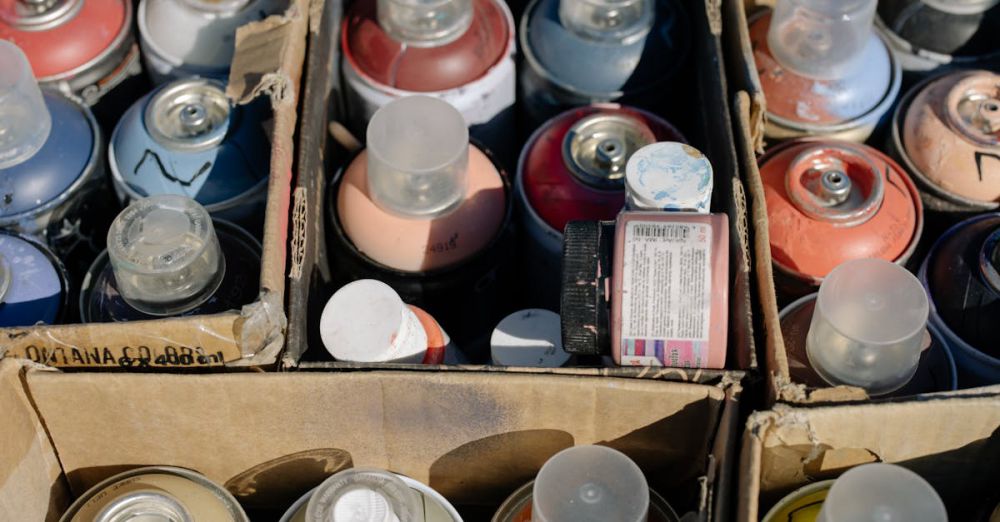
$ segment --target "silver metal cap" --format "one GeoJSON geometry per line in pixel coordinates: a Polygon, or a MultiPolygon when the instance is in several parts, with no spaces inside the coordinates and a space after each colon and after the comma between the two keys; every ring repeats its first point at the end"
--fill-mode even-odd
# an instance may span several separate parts
{"type": "Polygon", "coordinates": [[[223,141],[229,129],[231,105],[223,84],[215,80],[199,78],[188,78],[169,83],[153,96],[145,110],[144,121],[148,131],[153,138],[164,146],[184,150],[204,150],[217,145],[223,141]]]}
{"type": "Polygon", "coordinates": [[[656,140],[655,134],[646,124],[637,119],[623,115],[598,113],[582,119],[571,127],[563,141],[563,152],[564,162],[574,176],[585,184],[596,188],[609,190],[620,189],[623,185],[626,165],[633,153],[656,140]]]}

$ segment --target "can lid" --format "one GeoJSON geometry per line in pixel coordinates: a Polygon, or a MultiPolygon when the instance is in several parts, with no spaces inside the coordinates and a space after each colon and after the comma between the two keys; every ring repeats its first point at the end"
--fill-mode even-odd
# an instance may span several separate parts
{"type": "Polygon", "coordinates": [[[83,4],[83,0],[12,0],[0,3],[0,20],[19,28],[27,30],[40,30],[61,24],[73,16],[83,4]]]}
{"type": "Polygon", "coordinates": [[[47,108],[38,84],[33,75],[30,63],[20,48],[7,40],[0,40],[0,169],[5,169],[26,161],[37,153],[45,143],[50,133],[52,125],[51,116],[47,108]]]}
{"type": "Polygon", "coordinates": [[[418,493],[411,489],[398,477],[391,473],[381,470],[352,468],[337,473],[325,480],[315,491],[307,504],[305,520],[309,522],[424,522],[420,515],[418,493]]]}
{"type": "Polygon", "coordinates": [[[975,143],[986,147],[1000,148],[1000,75],[988,73],[969,75],[969,76],[955,84],[950,90],[945,99],[947,116],[952,126],[975,143]]]}
{"type": "Polygon", "coordinates": [[[139,490],[130,492],[116,498],[94,518],[93,522],[133,522],[139,520],[152,520],[168,522],[196,522],[182,502],[176,498],[161,491],[145,490],[139,490]]]}
{"type": "Polygon", "coordinates": [[[145,125],[152,137],[163,146],[174,149],[191,150],[203,150],[216,146],[224,140],[230,126],[231,103],[225,92],[224,84],[215,80],[200,78],[187,78],[174,81],[164,86],[151,98],[146,107],[144,115],[145,125]]]}
{"type": "Polygon", "coordinates": [[[782,66],[803,76],[820,79],[834,79],[846,77],[854,72],[862,61],[863,54],[872,34],[877,0],[779,0],[775,6],[767,39],[772,55],[782,66]]]}
{"type": "Polygon", "coordinates": [[[816,522],[849,522],[863,520],[878,520],[888,522],[947,522],[948,518],[943,501],[931,485],[917,474],[901,466],[884,463],[873,463],[853,467],[840,476],[830,489],[816,518],[816,522]]]}
{"type": "Polygon", "coordinates": [[[533,485],[531,521],[536,522],[549,522],[587,520],[613,520],[625,522],[645,522],[648,516],[650,497],[648,484],[639,466],[623,453],[609,447],[593,445],[570,447],[561,451],[548,460],[541,468],[533,485]]]}
{"type": "Polygon", "coordinates": [[[328,351],[336,360],[367,363],[376,362],[422,362],[428,346],[427,335],[418,318],[393,289],[381,281],[366,279],[349,283],[334,293],[325,306],[320,319],[320,333],[322,341],[328,351]]]}
{"type": "Polygon", "coordinates": [[[562,367],[571,357],[562,347],[560,316],[546,309],[526,309],[510,314],[501,321],[493,331],[491,339],[492,364],[506,366],[551,368],[562,367]]]}
{"type": "Polygon", "coordinates": [[[159,195],[136,200],[116,217],[109,230],[107,240],[109,257],[120,294],[133,308],[151,315],[173,315],[193,309],[209,298],[220,285],[226,268],[225,259],[220,247],[211,218],[205,208],[190,198],[173,195],[159,195]]]}
{"type": "Polygon", "coordinates": [[[614,221],[570,221],[564,229],[560,315],[563,348],[568,354],[599,355],[610,351],[609,326],[610,313],[606,285],[611,275],[611,249],[614,233],[614,221]]]}
{"type": "Polygon", "coordinates": [[[834,223],[844,226],[856,226],[869,220],[877,213],[883,201],[886,181],[884,173],[862,152],[847,144],[824,143],[808,147],[796,156],[789,165],[785,177],[785,188],[792,203],[804,214],[815,220],[834,223]]]}
{"type": "Polygon", "coordinates": [[[655,0],[559,0],[559,21],[566,27],[584,37],[595,40],[630,41],[640,38],[648,33],[653,26],[655,18],[655,0]]]}
{"type": "Polygon", "coordinates": [[[660,142],[645,146],[634,154],[628,161],[625,174],[625,181],[627,196],[627,205],[630,209],[639,210],[691,211],[701,213],[708,213],[710,207],[713,181],[713,171],[711,163],[698,149],[682,143],[672,142],[660,142]]]}
{"type": "Polygon", "coordinates": [[[380,26],[395,40],[418,47],[433,47],[442,46],[456,40],[466,32],[472,23],[473,13],[471,0],[377,0],[377,15],[380,26]]]}
{"type": "Polygon", "coordinates": [[[921,0],[922,3],[940,11],[952,14],[961,15],[966,15],[982,13],[990,9],[1000,3],[1000,0],[921,0]]]}
{"type": "Polygon", "coordinates": [[[590,186],[603,189],[621,189],[624,177],[627,163],[632,155],[641,148],[656,141],[656,136],[645,122],[625,114],[611,114],[599,112],[581,119],[570,128],[563,140],[563,156],[565,164],[577,179],[590,186]]]}
{"type": "Polygon", "coordinates": [[[220,14],[228,14],[237,12],[247,6],[251,0],[181,0],[182,3],[188,7],[197,11],[220,14]]]}

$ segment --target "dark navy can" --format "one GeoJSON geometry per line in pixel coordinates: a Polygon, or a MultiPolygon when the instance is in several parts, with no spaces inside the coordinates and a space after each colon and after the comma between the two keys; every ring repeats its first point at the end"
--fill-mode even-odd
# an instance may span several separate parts
{"type": "Polygon", "coordinates": [[[38,323],[53,324],[58,322],[64,314],[68,300],[68,280],[66,272],[61,262],[45,245],[35,239],[8,231],[0,230],[0,327],[28,326],[38,323]]]}

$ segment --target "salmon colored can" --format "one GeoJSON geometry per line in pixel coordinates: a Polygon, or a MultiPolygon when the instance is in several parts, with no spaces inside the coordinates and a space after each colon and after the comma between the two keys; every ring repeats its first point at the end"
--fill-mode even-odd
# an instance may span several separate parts
{"type": "Polygon", "coordinates": [[[901,264],[907,261],[917,246],[923,226],[923,210],[916,186],[901,167],[885,154],[865,145],[833,140],[798,140],[772,149],[760,159],[760,173],[763,182],[768,213],[770,243],[778,289],[791,296],[800,296],[813,291],[833,268],[848,259],[877,258],[901,264]]]}

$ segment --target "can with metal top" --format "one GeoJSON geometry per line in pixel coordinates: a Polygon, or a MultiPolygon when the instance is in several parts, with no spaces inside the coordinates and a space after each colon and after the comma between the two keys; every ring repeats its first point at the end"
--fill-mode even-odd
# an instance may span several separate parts
{"type": "Polygon", "coordinates": [[[61,320],[67,307],[69,286],[67,273],[61,262],[46,246],[32,238],[0,229],[0,327],[27,326],[38,323],[55,324],[61,320]]]}
{"type": "Polygon", "coordinates": [[[94,486],[74,502],[59,521],[64,522],[112,522],[143,519],[185,522],[249,522],[248,518],[236,500],[227,490],[200,474],[181,468],[162,466],[140,468],[116,475],[94,486]]]}
{"type": "Polygon", "coordinates": [[[603,102],[619,102],[651,109],[661,109],[670,98],[668,85],[687,61],[691,46],[690,23],[681,2],[674,0],[628,0],[623,2],[567,0],[532,0],[521,17],[519,34],[520,46],[525,58],[519,72],[519,89],[527,129],[534,129],[550,118],[574,106],[603,102]]]}
{"type": "Polygon", "coordinates": [[[235,49],[235,34],[238,27],[280,12],[289,4],[283,0],[143,0],[139,2],[137,21],[143,57],[147,72],[154,83],[159,84],[187,76],[200,76],[227,80],[235,49]]]}
{"type": "Polygon", "coordinates": [[[921,196],[928,209],[943,212],[978,212],[997,209],[1000,204],[1000,75],[985,71],[958,71],[925,81],[913,88],[904,98],[896,110],[892,132],[892,147],[914,177],[921,191],[921,196]]]}
{"type": "MultiPolygon", "coordinates": [[[[844,72],[836,77],[797,72],[783,55],[772,50],[771,25],[773,12],[765,11],[750,20],[750,37],[756,64],[767,106],[766,137],[775,141],[810,136],[820,136],[858,142],[863,142],[870,136],[883,116],[889,111],[899,92],[902,78],[900,67],[881,35],[869,26],[859,33],[859,44],[856,56],[849,57],[850,66],[843,68],[844,72]]],[[[830,40],[832,36],[821,30],[818,38],[830,40]]],[[[809,57],[799,56],[807,62],[809,57]]]]}
{"type": "Polygon", "coordinates": [[[269,173],[270,145],[263,123],[269,116],[266,98],[244,106],[234,105],[226,95],[223,84],[214,80],[199,78],[188,78],[169,83],[138,101],[121,118],[112,135],[108,154],[111,173],[116,192],[123,203],[151,195],[172,194],[190,197],[205,207],[215,217],[236,222],[253,231],[261,226],[269,173]]]}
{"type": "Polygon", "coordinates": [[[962,222],[948,230],[934,245],[921,267],[919,275],[927,290],[931,300],[930,322],[941,330],[951,347],[958,367],[962,387],[1000,383],[1000,352],[997,341],[1000,337],[1000,324],[997,320],[1000,315],[1000,214],[989,213],[962,222]]]}
{"type": "Polygon", "coordinates": [[[874,257],[904,265],[917,246],[923,226],[923,210],[916,187],[902,168],[887,156],[868,146],[848,142],[828,140],[800,140],[783,144],[771,150],[760,159],[760,172],[764,187],[771,249],[777,286],[788,296],[799,296],[813,291],[833,268],[847,260],[874,257]]]}
{"type": "Polygon", "coordinates": [[[835,480],[827,480],[810,484],[796,490],[782,499],[766,513],[762,520],[764,522],[816,522],[822,506],[835,480]]]}
{"type": "Polygon", "coordinates": [[[879,19],[877,23],[884,31],[888,42],[904,71],[922,74],[943,66],[969,68],[996,67],[1000,62],[1000,48],[997,44],[996,36],[1000,26],[1000,7],[996,0],[972,0],[964,1],[942,0],[881,0],[878,7],[879,19]]]}
{"type": "Polygon", "coordinates": [[[625,167],[632,154],[643,146],[659,141],[687,142],[680,132],[665,120],[646,111],[614,104],[601,104],[569,110],[552,119],[536,131],[522,150],[515,183],[524,250],[521,257],[525,265],[523,269],[531,305],[558,311],[563,229],[570,220],[612,220],[625,205],[625,167]]]}
{"type": "Polygon", "coordinates": [[[127,78],[140,73],[139,54],[132,30],[132,2],[128,0],[10,0],[0,5],[0,39],[8,40],[21,47],[30,60],[35,76],[44,87],[55,89],[88,105],[92,105],[127,78]]]}

